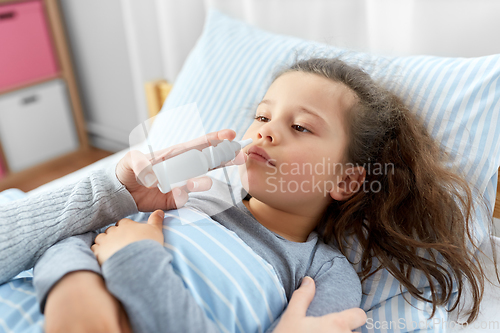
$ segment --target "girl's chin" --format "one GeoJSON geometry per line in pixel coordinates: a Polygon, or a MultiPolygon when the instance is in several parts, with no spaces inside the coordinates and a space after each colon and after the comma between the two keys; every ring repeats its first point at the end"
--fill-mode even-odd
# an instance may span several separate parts
{"type": "Polygon", "coordinates": [[[264,178],[268,175],[263,175],[262,172],[258,172],[257,170],[250,170],[246,169],[243,164],[239,169],[240,180],[243,187],[246,191],[252,195],[252,193],[256,193],[260,191],[266,191],[267,188],[272,189],[273,187],[266,183],[266,179],[264,178]]]}
{"type": "Polygon", "coordinates": [[[277,191],[276,187],[271,186],[264,181],[260,179],[252,181],[252,178],[242,178],[241,180],[242,186],[245,190],[248,193],[252,196],[258,198],[266,198],[270,199],[269,195],[276,197],[280,197],[284,194],[277,191]]]}

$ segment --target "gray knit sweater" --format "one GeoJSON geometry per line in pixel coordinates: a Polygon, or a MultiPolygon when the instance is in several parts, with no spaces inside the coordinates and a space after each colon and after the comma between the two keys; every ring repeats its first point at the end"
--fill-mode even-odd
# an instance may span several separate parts
{"type": "Polygon", "coordinates": [[[45,192],[6,204],[0,205],[0,284],[7,281],[22,271],[32,268],[36,262],[49,247],[57,242],[70,236],[80,234],[103,227],[124,217],[137,212],[137,207],[131,195],[115,176],[115,166],[103,170],[94,171],[79,181],[54,190],[45,192]]]}

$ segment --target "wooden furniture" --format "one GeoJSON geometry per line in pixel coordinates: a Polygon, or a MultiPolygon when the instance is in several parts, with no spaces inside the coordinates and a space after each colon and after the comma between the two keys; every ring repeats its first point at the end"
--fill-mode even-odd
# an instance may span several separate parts
{"type": "Polygon", "coordinates": [[[499,176],[497,186],[496,202],[495,204],[493,216],[496,218],[500,219],[500,168],[499,171],[499,176]]]}
{"type": "Polygon", "coordinates": [[[154,81],[146,82],[145,89],[148,107],[148,111],[149,117],[155,117],[161,109],[165,100],[172,89],[173,85],[169,83],[165,80],[158,80],[154,81]]]}
{"type": "MultiPolygon", "coordinates": [[[[26,190],[27,186],[18,186],[18,184],[25,183],[30,179],[44,179],[51,180],[64,175],[60,173],[56,176],[48,177],[44,176],[43,171],[51,173],[56,168],[66,165],[77,167],[68,171],[68,173],[84,166],[80,160],[90,163],[110,154],[107,152],[89,147],[82,107],[69,50],[66,40],[66,35],[57,0],[0,0],[0,17],[4,19],[4,29],[8,29],[5,20],[13,19],[16,15],[36,15],[31,13],[41,7],[52,50],[55,66],[53,71],[44,76],[40,75],[25,79],[24,82],[15,82],[10,86],[0,88],[0,98],[6,99],[18,92],[27,91],[58,84],[67,105],[66,113],[67,121],[64,123],[70,125],[65,130],[72,135],[72,139],[75,143],[70,150],[56,156],[51,156],[35,165],[22,166],[11,168],[8,164],[16,165],[15,161],[9,161],[7,147],[0,142],[0,158],[7,173],[0,181],[0,190],[12,187],[17,187],[26,190]],[[21,8],[18,13],[13,10],[6,10],[10,8],[21,8]],[[26,13],[20,12],[23,7],[26,13]]],[[[56,135],[64,130],[53,123],[43,124],[44,114],[31,113],[41,118],[43,123],[31,124],[31,130],[24,134],[36,144],[37,134],[33,129],[42,128],[49,125],[53,126],[56,135]]],[[[39,21],[39,26],[30,28],[26,27],[24,33],[28,38],[25,45],[29,49],[30,43],[37,44],[37,37],[28,34],[38,35],[41,25],[39,21]],[[34,38],[33,42],[30,38],[34,38]]],[[[22,20],[19,16],[17,23],[23,22],[28,25],[33,24],[33,18],[39,19],[41,15],[22,20]]],[[[38,47],[31,51],[37,57],[43,57],[36,50],[40,51],[45,48],[38,47]]],[[[54,119],[61,120],[61,114],[53,115],[54,119]]],[[[11,55],[10,59],[14,62],[18,60],[11,55]]],[[[4,120],[4,129],[9,125],[4,120]]],[[[45,149],[39,149],[42,156],[45,149]]],[[[8,114],[9,110],[4,110],[4,115],[8,114]]],[[[39,68],[32,66],[34,72],[39,68]]],[[[2,21],[0,18],[0,30],[2,21]]],[[[5,67],[6,63],[1,63],[5,67]]],[[[48,152],[51,147],[47,147],[48,152]]]]}

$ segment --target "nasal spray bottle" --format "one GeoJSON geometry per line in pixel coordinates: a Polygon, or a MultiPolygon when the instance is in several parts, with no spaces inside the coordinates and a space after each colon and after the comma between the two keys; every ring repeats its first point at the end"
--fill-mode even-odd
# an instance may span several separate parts
{"type": "Polygon", "coordinates": [[[226,139],[214,147],[210,146],[202,150],[193,149],[168,159],[160,163],[153,165],[153,170],[158,180],[158,187],[162,193],[166,193],[177,187],[185,185],[187,180],[204,174],[213,169],[234,159],[239,151],[254,140],[250,139],[239,141],[229,141],[226,139]]]}

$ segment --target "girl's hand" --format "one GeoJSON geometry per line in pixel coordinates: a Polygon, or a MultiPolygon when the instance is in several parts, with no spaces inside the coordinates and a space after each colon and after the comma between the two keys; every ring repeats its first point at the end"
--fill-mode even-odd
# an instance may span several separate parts
{"type": "Polygon", "coordinates": [[[116,226],[112,226],[106,229],[105,233],[98,234],[95,239],[95,243],[91,248],[99,263],[101,265],[115,253],[126,246],[134,242],[146,239],[150,239],[158,242],[163,246],[164,241],[163,230],[163,223],[164,213],[162,210],[158,210],[150,215],[147,224],[141,223],[128,219],[123,219],[117,222],[116,226]]]}
{"type": "MultiPolygon", "coordinates": [[[[168,210],[182,207],[188,200],[188,192],[193,191],[205,191],[210,189],[212,185],[211,177],[205,176],[190,180],[183,186],[164,194],[156,187],[158,182],[152,169],[152,165],[170,158],[192,149],[202,149],[212,145],[216,145],[225,139],[233,140],[237,134],[232,130],[226,129],[217,132],[213,132],[191,141],[173,146],[163,150],[146,155],[141,152],[136,150],[128,152],[118,163],[115,171],[118,179],[127,189],[130,192],[136,203],[139,211],[152,211],[156,209],[168,210]]],[[[234,160],[225,165],[240,164],[245,164],[246,154],[240,152],[234,160]]]]}
{"type": "Polygon", "coordinates": [[[337,313],[333,313],[319,317],[306,317],[306,312],[315,294],[315,287],[314,280],[309,277],[305,277],[300,287],[293,293],[289,303],[278,324],[273,332],[278,333],[294,333],[310,332],[329,333],[350,333],[355,329],[363,325],[366,321],[367,317],[364,311],[359,308],[353,308],[337,313]]]}
{"type": "Polygon", "coordinates": [[[48,295],[45,310],[45,333],[81,333],[85,332],[102,333],[116,332],[125,333],[131,333],[129,322],[126,314],[120,302],[112,295],[107,290],[103,279],[98,275],[89,271],[77,271],[65,275],[54,287],[48,295]]]}

